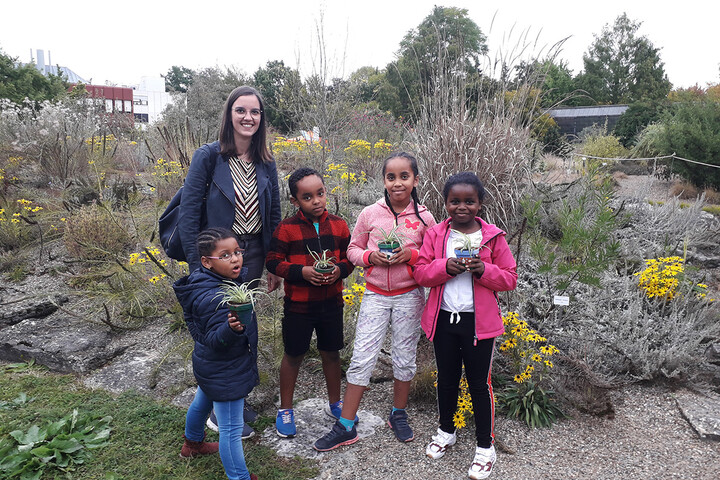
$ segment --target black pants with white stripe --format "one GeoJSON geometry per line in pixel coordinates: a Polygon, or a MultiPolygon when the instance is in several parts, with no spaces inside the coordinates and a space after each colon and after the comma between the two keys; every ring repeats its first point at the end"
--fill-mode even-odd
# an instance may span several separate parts
{"type": "Polygon", "coordinates": [[[456,411],[463,364],[472,401],[476,430],[477,446],[489,449],[493,442],[494,408],[490,375],[494,343],[494,338],[475,341],[475,329],[474,312],[462,313],[458,316],[440,309],[433,343],[437,367],[437,392],[440,428],[449,434],[455,431],[453,418],[456,411]]]}

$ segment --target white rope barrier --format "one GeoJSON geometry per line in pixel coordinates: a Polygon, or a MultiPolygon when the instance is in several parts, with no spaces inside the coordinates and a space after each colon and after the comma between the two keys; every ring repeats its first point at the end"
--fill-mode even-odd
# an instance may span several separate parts
{"type": "Polygon", "coordinates": [[[571,156],[601,160],[618,161],[654,161],[671,158],[707,167],[714,168],[720,168],[720,165],[716,165],[710,164],[688,159],[674,155],[675,154],[670,155],[653,157],[645,158],[619,158],[601,157],[586,155],[580,153],[572,152],[571,156]]]}

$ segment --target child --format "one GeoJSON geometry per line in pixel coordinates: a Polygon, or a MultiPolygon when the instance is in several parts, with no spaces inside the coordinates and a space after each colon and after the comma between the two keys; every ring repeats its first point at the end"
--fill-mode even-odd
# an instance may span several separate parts
{"type": "Polygon", "coordinates": [[[357,219],[347,257],[356,265],[366,268],[366,291],[358,314],[353,356],[347,374],[347,387],[343,402],[330,406],[330,415],[338,419],[330,432],[315,442],[314,448],[319,451],[326,451],[356,442],[358,438],[355,426],[358,420],[356,414],[380,352],[388,325],[392,323],[392,355],[394,382],[393,405],[388,422],[398,440],[405,443],[413,440],[414,434],[408,423],[406,409],[411,381],[416,372],[416,349],[420,334],[420,319],[425,301],[424,289],[419,287],[412,275],[412,267],[418,257],[418,249],[427,228],[435,225],[435,220],[428,210],[418,202],[417,187],[419,179],[416,159],[408,153],[403,152],[391,155],[385,160],[382,171],[385,190],[384,197],[362,211],[357,219]],[[390,258],[378,250],[381,229],[388,232],[397,226],[404,245],[396,249],[390,258]]]}
{"type": "Polygon", "coordinates": [[[244,399],[258,382],[257,355],[258,332],[257,323],[252,312],[248,312],[239,319],[232,318],[227,307],[220,305],[219,291],[223,282],[232,281],[239,282],[243,263],[242,252],[233,233],[225,228],[210,228],[198,234],[197,243],[201,266],[189,275],[178,280],[173,287],[184,312],[189,331],[195,341],[193,355],[193,371],[198,383],[196,395],[187,412],[184,442],[180,455],[185,458],[219,452],[228,479],[257,480],[256,476],[248,472],[245,461],[241,437],[244,423],[243,416],[244,399]],[[203,443],[206,418],[213,407],[219,423],[219,443],[203,443]]]}
{"type": "Polygon", "coordinates": [[[437,390],[440,427],[425,451],[430,458],[437,459],[443,456],[447,448],[455,444],[456,436],[453,418],[456,410],[459,387],[463,364],[471,395],[476,429],[477,448],[467,476],[473,480],[489,477],[497,456],[493,444],[494,408],[490,373],[495,337],[503,334],[504,330],[496,292],[513,290],[517,284],[516,264],[505,239],[505,233],[494,225],[486,223],[477,216],[486,191],[475,173],[463,172],[450,177],[444,186],[443,194],[449,218],[426,232],[414,275],[419,284],[431,288],[422,319],[422,326],[429,340],[433,342],[437,366],[437,390]],[[478,258],[469,259],[466,263],[456,258],[453,245],[461,236],[458,232],[468,235],[480,249],[478,258]]]}
{"type": "Polygon", "coordinates": [[[266,261],[268,271],[285,279],[284,316],[282,323],[282,333],[285,352],[280,367],[280,406],[276,420],[276,432],[280,437],[289,438],[296,435],[293,405],[293,396],[300,365],[309,347],[312,335],[315,330],[330,404],[340,401],[341,369],[339,351],[344,345],[343,336],[343,321],[342,278],[346,278],[355,267],[347,260],[346,252],[350,237],[349,229],[345,221],[339,217],[328,213],[326,209],[326,192],[322,176],[312,168],[299,168],[289,176],[289,188],[291,195],[291,203],[300,209],[295,215],[282,221],[274,231],[266,261]],[[335,267],[330,274],[318,273],[313,266],[314,260],[311,251],[321,254],[327,250],[326,255],[334,257],[335,267]]]}

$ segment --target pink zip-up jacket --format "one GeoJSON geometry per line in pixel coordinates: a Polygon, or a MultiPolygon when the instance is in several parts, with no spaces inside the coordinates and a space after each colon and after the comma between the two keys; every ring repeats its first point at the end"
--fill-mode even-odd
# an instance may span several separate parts
{"type": "Polygon", "coordinates": [[[388,233],[396,224],[396,219],[383,198],[375,203],[364,208],[357,219],[347,251],[347,258],[356,266],[365,268],[366,289],[387,296],[398,295],[416,289],[418,285],[413,276],[412,267],[418,259],[420,246],[426,230],[436,224],[432,215],[423,205],[418,205],[418,211],[427,226],[422,223],[415,213],[413,200],[397,217],[397,222],[400,226],[399,230],[406,239],[404,248],[410,248],[412,256],[408,263],[396,265],[390,267],[380,266],[370,266],[369,259],[371,252],[379,250],[377,245],[381,235],[377,227],[381,227],[388,233]]]}
{"type": "MultiPolygon", "coordinates": [[[[476,339],[480,340],[499,336],[505,332],[496,292],[515,290],[517,283],[516,262],[505,239],[506,233],[493,224],[488,224],[476,216],[476,220],[481,226],[483,242],[480,252],[480,259],[486,264],[482,276],[473,275],[473,291],[475,311],[475,323],[476,339]]],[[[421,321],[422,327],[430,342],[434,338],[438,314],[440,310],[445,284],[452,276],[447,273],[446,266],[447,261],[446,248],[450,230],[450,218],[427,230],[415,267],[414,276],[419,285],[431,288],[421,321]]]]}

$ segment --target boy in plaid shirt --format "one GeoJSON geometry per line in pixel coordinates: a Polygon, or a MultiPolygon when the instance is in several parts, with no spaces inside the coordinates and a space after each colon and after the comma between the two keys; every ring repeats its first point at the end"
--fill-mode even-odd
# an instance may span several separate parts
{"type": "Polygon", "coordinates": [[[326,381],[329,402],[328,410],[340,403],[341,372],[339,351],[343,346],[343,318],[342,279],[349,275],[354,267],[347,259],[346,252],[350,239],[349,229],[345,221],[339,217],[328,213],[326,209],[326,192],[322,177],[318,172],[310,168],[303,167],[296,170],[289,178],[291,203],[299,209],[295,215],[282,221],[274,231],[266,261],[268,271],[285,279],[284,316],[282,322],[282,333],[285,352],[280,367],[280,406],[276,420],[276,429],[278,436],[290,438],[296,435],[293,407],[293,396],[300,365],[309,347],[313,331],[317,334],[317,347],[320,353],[326,381]],[[314,260],[309,250],[322,254],[324,250],[328,250],[327,255],[334,257],[335,269],[329,274],[317,273],[313,266],[314,260]]]}

